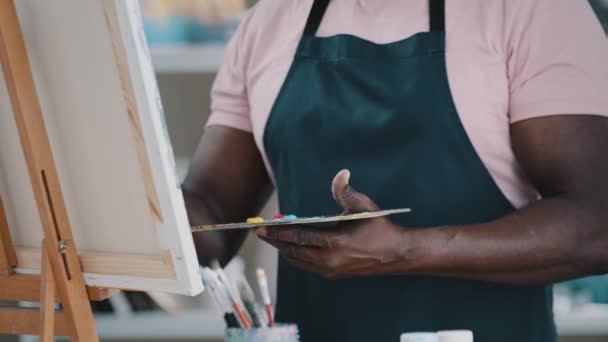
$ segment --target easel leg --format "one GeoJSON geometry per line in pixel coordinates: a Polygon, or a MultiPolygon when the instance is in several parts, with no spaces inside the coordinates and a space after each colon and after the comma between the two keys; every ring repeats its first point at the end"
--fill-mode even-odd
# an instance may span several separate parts
{"type": "Polygon", "coordinates": [[[41,278],[41,285],[40,289],[41,293],[40,309],[41,319],[40,342],[53,342],[54,332],[55,304],[55,282],[48,255],[45,246],[45,242],[44,239],[42,243],[41,278]]]}
{"type": "Polygon", "coordinates": [[[6,216],[4,211],[4,207],[1,197],[0,200],[0,275],[10,275],[13,273],[13,269],[16,265],[16,256],[6,216]]]}
{"type": "Polygon", "coordinates": [[[71,229],[59,178],[42,113],[27,52],[15,6],[16,0],[0,0],[0,59],[20,138],[29,173],[31,184],[46,240],[43,246],[51,266],[53,277],[60,295],[63,309],[75,336],[82,342],[95,342],[99,341],[79,258],[71,229]]]}

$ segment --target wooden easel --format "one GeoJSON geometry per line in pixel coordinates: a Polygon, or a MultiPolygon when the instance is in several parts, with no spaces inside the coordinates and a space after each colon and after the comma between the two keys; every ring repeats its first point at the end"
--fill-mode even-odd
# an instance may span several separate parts
{"type": "Polygon", "coordinates": [[[117,290],[86,287],[60,184],[40,106],[24,41],[13,0],[0,0],[0,58],[19,134],[44,235],[40,276],[13,274],[18,261],[15,253],[3,205],[0,198],[0,300],[40,302],[40,309],[10,308],[0,308],[0,333],[11,334],[29,334],[40,335],[40,341],[52,341],[54,336],[70,336],[72,341],[87,342],[98,341],[90,300],[102,300],[114,294],[117,290]],[[55,303],[62,304],[62,311],[55,312],[55,303]]]}

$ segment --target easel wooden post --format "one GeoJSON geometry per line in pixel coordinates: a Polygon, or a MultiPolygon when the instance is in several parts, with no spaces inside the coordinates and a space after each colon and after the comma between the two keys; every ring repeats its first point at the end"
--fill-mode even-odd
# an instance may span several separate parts
{"type": "Polygon", "coordinates": [[[21,301],[40,301],[40,310],[20,309],[0,309],[0,333],[19,334],[39,334],[42,341],[52,341],[53,336],[71,336],[73,341],[86,342],[98,341],[90,300],[103,300],[116,291],[86,287],[61,188],[38,98],[25,45],[13,0],[0,0],[0,58],[33,190],[45,237],[42,243],[41,276],[17,275],[12,273],[17,261],[2,203],[0,198],[0,300],[21,301]],[[55,306],[57,302],[62,304],[63,312],[55,312],[55,306]]]}

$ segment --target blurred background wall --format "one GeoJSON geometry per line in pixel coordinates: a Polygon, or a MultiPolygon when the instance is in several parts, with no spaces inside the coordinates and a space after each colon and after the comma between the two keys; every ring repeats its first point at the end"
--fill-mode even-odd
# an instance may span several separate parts
{"type": "MultiPolygon", "coordinates": [[[[189,160],[198,142],[209,114],[210,100],[209,93],[217,70],[222,63],[223,47],[234,31],[246,9],[252,5],[254,1],[240,0],[140,0],[145,18],[145,27],[150,45],[166,117],[167,125],[174,149],[179,173],[185,175],[189,160]]],[[[147,296],[124,293],[111,301],[97,304],[99,333],[106,341],[220,341],[223,333],[223,325],[219,315],[205,293],[195,298],[151,294],[147,296]]],[[[561,284],[556,287],[555,307],[562,336],[560,342],[608,342],[608,277],[594,277],[561,284]]],[[[276,253],[266,245],[253,238],[249,238],[240,254],[240,258],[229,267],[236,269],[244,267],[252,280],[255,267],[263,265],[269,274],[273,289],[276,270],[276,253]]],[[[606,30],[608,28],[608,0],[590,0],[606,30]]],[[[275,197],[268,205],[263,215],[268,216],[277,212],[275,197]]],[[[18,337],[0,337],[0,342],[17,341],[18,337]]],[[[36,337],[22,337],[21,342],[36,341],[36,337]]]]}

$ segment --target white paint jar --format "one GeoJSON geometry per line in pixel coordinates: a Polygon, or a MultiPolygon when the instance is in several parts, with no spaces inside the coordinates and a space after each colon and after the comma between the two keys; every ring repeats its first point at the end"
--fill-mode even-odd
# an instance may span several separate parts
{"type": "Polygon", "coordinates": [[[438,342],[473,342],[473,335],[472,331],[466,330],[453,330],[451,331],[439,331],[437,334],[438,338],[438,342]]]}
{"type": "Polygon", "coordinates": [[[437,342],[438,338],[436,333],[424,332],[413,332],[409,333],[403,333],[400,338],[400,342],[437,342]]]}

